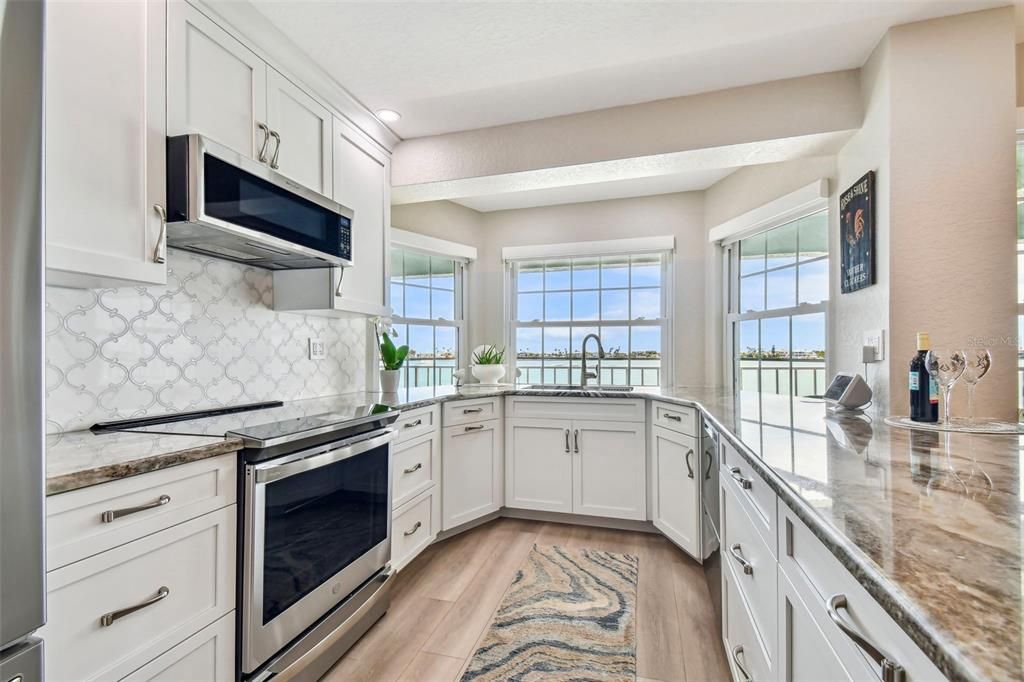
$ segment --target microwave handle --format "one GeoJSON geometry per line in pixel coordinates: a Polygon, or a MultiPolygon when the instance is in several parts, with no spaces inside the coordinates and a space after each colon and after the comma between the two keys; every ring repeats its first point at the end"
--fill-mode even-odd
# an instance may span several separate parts
{"type": "Polygon", "coordinates": [[[153,262],[159,264],[165,263],[166,259],[166,241],[167,219],[167,213],[165,207],[160,204],[154,204],[153,208],[159,217],[161,222],[161,227],[156,244],[154,248],[153,257],[153,262]]]}
{"type": "Polygon", "coordinates": [[[345,268],[336,268],[339,270],[338,277],[338,283],[334,293],[336,297],[342,297],[343,295],[342,289],[345,271],[345,268]]]}

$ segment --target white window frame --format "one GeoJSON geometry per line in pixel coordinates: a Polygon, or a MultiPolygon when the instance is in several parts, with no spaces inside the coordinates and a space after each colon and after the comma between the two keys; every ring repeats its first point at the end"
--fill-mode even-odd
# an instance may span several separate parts
{"type": "MultiPolygon", "coordinates": [[[[828,300],[816,303],[799,303],[795,306],[750,312],[739,312],[740,280],[740,241],[822,212],[826,212],[826,225],[831,226],[831,213],[825,198],[765,224],[759,225],[757,229],[733,235],[721,243],[723,254],[723,277],[724,331],[723,368],[725,375],[725,385],[732,391],[738,394],[739,390],[736,373],[736,332],[739,322],[777,318],[789,318],[789,338],[792,345],[792,317],[823,312],[825,321],[825,346],[826,383],[828,379],[830,363],[829,335],[828,331],[833,297],[831,282],[831,260],[833,256],[830,234],[827,239],[827,255],[820,258],[804,261],[808,263],[823,260],[829,262],[829,283],[828,300]]],[[[759,410],[763,414],[762,391],[759,384],[758,396],[759,410]]],[[[763,274],[792,266],[792,264],[766,269],[763,274]]],[[[792,398],[790,404],[790,425],[794,420],[792,398]]],[[[795,296],[799,302],[799,278],[797,278],[795,296]]],[[[795,377],[790,377],[791,386],[795,386],[795,377]]]]}
{"type": "MultiPolygon", "coordinates": [[[[630,327],[641,326],[660,327],[661,356],[658,377],[658,386],[672,385],[674,349],[672,345],[673,329],[674,292],[675,288],[673,262],[674,250],[662,248],[669,242],[657,242],[658,248],[647,250],[619,251],[607,247],[615,241],[600,243],[602,247],[596,254],[593,249],[585,249],[579,244],[577,253],[565,248],[556,249],[557,255],[549,253],[547,257],[532,255],[526,257],[504,258],[504,300],[505,324],[504,335],[510,369],[511,383],[517,383],[517,363],[516,330],[522,328],[568,327],[630,327]],[[658,320],[623,320],[538,321],[518,322],[517,291],[515,279],[515,264],[550,259],[565,259],[604,256],[634,257],[643,255],[659,255],[661,259],[661,307],[658,320]]],[[[597,380],[590,380],[594,384],[600,384],[600,372],[597,380]]],[[[572,368],[570,363],[569,384],[572,379],[572,368]]],[[[541,247],[528,247],[530,252],[541,247]]],[[[569,288],[570,302],[573,289],[569,288]]],[[[627,379],[631,376],[627,366],[627,379]]],[[[626,291],[632,291],[631,285],[626,291]]]]}
{"type": "MultiPolygon", "coordinates": [[[[467,357],[466,312],[469,308],[468,289],[464,284],[471,261],[466,257],[440,252],[434,249],[410,246],[406,243],[392,239],[389,249],[388,262],[391,262],[391,252],[395,250],[410,252],[429,257],[449,259],[454,262],[454,287],[455,319],[449,320],[442,318],[431,319],[400,316],[392,313],[391,322],[396,325],[442,327],[451,327],[456,329],[457,343],[457,352],[455,371],[465,366],[467,357]]],[[[405,387],[410,388],[408,377],[410,366],[406,364],[402,367],[405,374],[405,387]]],[[[389,273],[388,282],[388,290],[390,298],[391,277],[389,273]]],[[[433,345],[436,352],[436,331],[433,345]]],[[[432,385],[441,385],[439,382],[432,385]]]]}

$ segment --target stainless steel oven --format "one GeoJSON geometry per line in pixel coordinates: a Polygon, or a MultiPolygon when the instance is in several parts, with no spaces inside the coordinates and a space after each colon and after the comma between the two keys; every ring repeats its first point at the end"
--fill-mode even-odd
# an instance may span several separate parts
{"type": "MultiPolygon", "coordinates": [[[[242,560],[240,604],[242,674],[264,673],[269,661],[273,674],[313,656],[326,642],[337,640],[352,627],[350,615],[371,610],[387,580],[391,541],[391,463],[390,444],[396,435],[395,429],[385,428],[244,465],[243,494],[242,560]]],[[[333,663],[340,654],[335,650],[324,665],[333,663]]],[[[358,638],[376,618],[372,619],[351,639],[358,638]]]]}

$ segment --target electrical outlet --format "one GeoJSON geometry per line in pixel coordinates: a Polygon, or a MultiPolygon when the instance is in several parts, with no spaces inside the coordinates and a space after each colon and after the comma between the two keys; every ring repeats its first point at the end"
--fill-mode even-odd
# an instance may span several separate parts
{"type": "Polygon", "coordinates": [[[872,361],[876,362],[884,360],[885,356],[884,330],[871,330],[863,332],[863,347],[874,349],[874,357],[872,361]]]}
{"type": "Polygon", "coordinates": [[[326,345],[324,341],[318,339],[308,338],[309,358],[312,360],[318,360],[325,359],[326,355],[326,345]]]}

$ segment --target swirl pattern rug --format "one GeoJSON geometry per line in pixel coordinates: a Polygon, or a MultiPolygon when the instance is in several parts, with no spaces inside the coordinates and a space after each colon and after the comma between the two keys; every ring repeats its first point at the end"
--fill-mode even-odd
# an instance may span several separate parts
{"type": "Polygon", "coordinates": [[[635,677],[635,622],[638,561],[636,556],[596,550],[535,545],[505,595],[488,631],[464,672],[463,681],[503,681],[570,680],[633,681],[635,677]]]}

